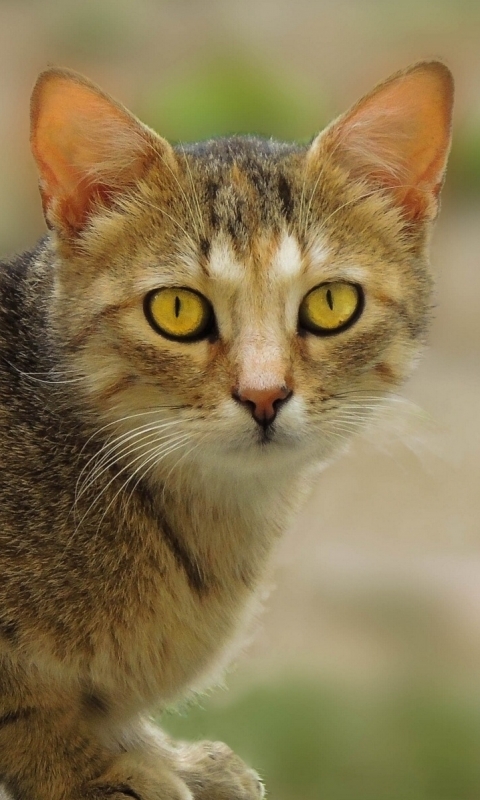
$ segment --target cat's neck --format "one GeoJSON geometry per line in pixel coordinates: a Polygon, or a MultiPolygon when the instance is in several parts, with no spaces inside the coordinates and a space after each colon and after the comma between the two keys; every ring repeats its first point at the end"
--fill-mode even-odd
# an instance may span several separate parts
{"type": "Polygon", "coordinates": [[[178,474],[172,473],[164,477],[165,482],[158,476],[151,481],[151,488],[174,530],[178,533],[196,560],[207,565],[217,575],[227,577],[230,570],[236,571],[253,584],[257,582],[275,542],[288,526],[308,493],[318,470],[295,464],[284,465],[280,462],[262,469],[241,469],[218,461],[192,462],[178,474]]]}

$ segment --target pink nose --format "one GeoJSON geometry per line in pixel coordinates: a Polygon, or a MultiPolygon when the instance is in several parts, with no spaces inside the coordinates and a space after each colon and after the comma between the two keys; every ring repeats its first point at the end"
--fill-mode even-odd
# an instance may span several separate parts
{"type": "Polygon", "coordinates": [[[258,424],[265,428],[269,426],[274,420],[281,405],[288,401],[294,392],[288,386],[285,385],[261,390],[246,387],[240,390],[233,390],[232,395],[235,400],[248,407],[253,417],[258,424]]]}

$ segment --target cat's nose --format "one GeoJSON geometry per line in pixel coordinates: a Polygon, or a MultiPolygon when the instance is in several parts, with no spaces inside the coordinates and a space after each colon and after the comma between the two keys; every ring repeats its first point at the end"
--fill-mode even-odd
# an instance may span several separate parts
{"type": "Polygon", "coordinates": [[[232,395],[235,400],[248,407],[255,421],[260,425],[265,428],[272,424],[280,407],[289,400],[293,393],[292,389],[285,385],[275,387],[271,387],[267,389],[261,389],[245,388],[233,390],[232,395]]]}

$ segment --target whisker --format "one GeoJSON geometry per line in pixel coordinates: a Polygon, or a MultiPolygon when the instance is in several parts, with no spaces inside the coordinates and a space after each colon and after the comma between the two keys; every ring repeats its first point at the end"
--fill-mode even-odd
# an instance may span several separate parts
{"type": "MultiPolygon", "coordinates": [[[[358,196],[349,199],[335,209],[324,219],[319,221],[324,227],[335,215],[348,206],[362,201],[379,194],[385,194],[386,190],[385,187],[377,187],[358,196]]],[[[305,238],[307,235],[308,222],[312,204],[322,173],[320,171],[312,190],[305,217],[304,234],[305,238]]],[[[398,188],[414,188],[406,184],[404,185],[399,185],[398,188]]]]}
{"type": "Polygon", "coordinates": [[[181,147],[191,186],[194,200],[197,208],[198,220],[202,228],[203,236],[206,237],[206,233],[204,221],[201,210],[201,208],[195,184],[188,159],[185,153],[184,145],[182,144],[179,146],[181,147]]]}
{"type": "Polygon", "coordinates": [[[61,375],[62,373],[54,370],[41,372],[26,372],[20,369],[14,364],[5,358],[6,363],[20,375],[42,384],[64,384],[81,382],[85,380],[85,376],[78,376],[74,378],[58,380],[56,379],[49,380],[37,377],[40,375],[54,375],[56,374],[61,375]]]}
{"type": "MultiPolygon", "coordinates": [[[[132,467],[135,463],[153,450],[158,450],[158,443],[154,448],[136,457],[118,471],[108,482],[103,488],[102,490],[96,497],[85,512],[79,522],[77,528],[81,525],[83,521],[98,502],[111,485],[119,476],[132,467]]],[[[190,438],[190,433],[185,433],[177,441],[190,438]]]]}
{"type": "MultiPolygon", "coordinates": [[[[150,144],[150,149],[155,156],[160,158],[167,169],[173,178],[177,186],[180,191],[190,215],[197,237],[200,238],[195,215],[187,193],[183,187],[176,174],[169,163],[166,157],[161,153],[154,146],[150,144]]],[[[193,244],[193,239],[191,241],[193,244]]]]}
{"type": "MultiPolygon", "coordinates": [[[[163,480],[163,487],[162,498],[164,495],[165,487],[171,474],[173,470],[178,464],[181,461],[196,448],[205,437],[200,437],[194,444],[192,447],[187,450],[181,456],[178,461],[174,464],[167,474],[167,475],[163,480]]],[[[136,482],[127,499],[127,503],[131,497],[139,484],[146,476],[150,470],[155,468],[159,461],[154,461],[148,468],[140,477],[136,482]]],[[[175,448],[167,453],[168,454],[179,448],[175,448]]],[[[183,442],[179,447],[183,446],[183,442]]]]}
{"type": "Polygon", "coordinates": [[[165,216],[173,222],[179,228],[191,245],[193,250],[196,251],[197,247],[195,242],[193,238],[181,224],[178,220],[171,215],[162,208],[156,204],[152,203],[148,201],[145,198],[141,197],[137,199],[139,199],[142,204],[151,208],[159,212],[165,216]]]}
{"type": "Polygon", "coordinates": [[[79,488],[74,500],[73,510],[75,511],[82,497],[90,490],[92,486],[102,478],[118,461],[139,451],[144,451],[146,447],[155,442],[157,443],[166,439],[173,438],[169,435],[161,437],[154,433],[150,433],[142,437],[143,442],[136,441],[124,448],[121,456],[115,455],[103,464],[96,467],[86,476],[85,480],[79,488]]]}
{"type": "MultiPolygon", "coordinates": [[[[151,431],[155,432],[183,423],[184,419],[178,419],[165,422],[151,423],[137,427],[134,431],[127,432],[112,440],[107,441],[86,463],[79,474],[77,481],[77,488],[83,474],[87,471],[90,464],[98,460],[98,462],[89,474],[92,476],[107,461],[113,456],[112,463],[118,458],[123,451],[124,445],[133,439],[140,440],[151,431]]],[[[82,490],[76,495],[76,500],[80,497],[84,490],[82,486],[82,490]]]]}
{"type": "MultiPolygon", "coordinates": [[[[144,455],[149,457],[144,461],[129,475],[127,479],[117,491],[108,504],[97,527],[97,535],[104,518],[108,511],[117,498],[139,471],[143,469],[146,465],[153,460],[157,464],[162,460],[170,453],[180,448],[190,436],[190,434],[185,434],[168,447],[162,450],[162,447],[156,446],[147,451],[144,455]],[[154,455],[148,455],[152,453],[154,455]]],[[[143,457],[139,456],[132,461],[122,470],[118,474],[118,475],[126,469],[131,467],[137,461],[143,457]]],[[[98,497],[96,503],[101,497],[105,490],[103,490],[98,497]]],[[[135,487],[139,484],[139,479],[135,487]]]]}
{"type": "Polygon", "coordinates": [[[169,410],[183,410],[191,406],[185,404],[181,405],[169,405],[157,406],[153,409],[128,415],[112,421],[98,429],[88,438],[82,448],[81,453],[95,437],[110,427],[117,425],[117,426],[124,422],[128,422],[133,419],[151,414],[157,414],[162,410],[168,409],[169,410]]]}
{"type": "Polygon", "coordinates": [[[183,456],[181,456],[179,460],[170,470],[167,474],[164,480],[164,486],[162,494],[164,498],[165,489],[168,482],[170,476],[174,468],[176,469],[181,461],[195,449],[199,447],[208,437],[210,432],[208,431],[202,435],[198,437],[194,448],[192,448],[186,452],[183,456]]]}
{"type": "Polygon", "coordinates": [[[322,176],[322,171],[320,170],[311,192],[308,205],[305,213],[303,234],[306,239],[307,237],[307,231],[310,212],[314,196],[316,192],[320,179],[322,176]]]}
{"type": "Polygon", "coordinates": [[[304,204],[306,187],[307,173],[307,162],[305,158],[303,173],[302,188],[300,198],[298,217],[298,228],[300,231],[302,227],[304,204]]]}
{"type": "MultiPolygon", "coordinates": [[[[140,442],[146,439],[156,437],[159,441],[172,435],[171,431],[165,432],[165,429],[173,427],[175,423],[169,424],[161,424],[153,426],[143,426],[133,433],[123,435],[114,440],[106,449],[104,453],[94,465],[86,477],[81,489],[76,496],[76,502],[80,497],[99,476],[129,451],[140,442]],[[163,431],[165,434],[161,438],[157,435],[163,431]]],[[[79,480],[87,469],[89,463],[96,460],[102,451],[90,458],[80,474],[79,480]]],[[[180,424],[181,420],[175,424],[180,424]]]]}

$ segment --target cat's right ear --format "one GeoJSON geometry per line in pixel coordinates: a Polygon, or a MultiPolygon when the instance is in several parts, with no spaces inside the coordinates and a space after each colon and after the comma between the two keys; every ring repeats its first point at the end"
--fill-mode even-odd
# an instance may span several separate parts
{"type": "Polygon", "coordinates": [[[351,178],[388,194],[407,220],[420,222],[433,219],[437,213],[439,193],[442,187],[451,138],[451,124],[453,97],[453,81],[451,73],[442,62],[433,61],[418,63],[392,76],[356,104],[351,110],[335,121],[313,141],[308,157],[313,164],[320,163],[329,155],[348,172],[351,178]]]}
{"type": "Polygon", "coordinates": [[[46,223],[68,237],[74,235],[83,228],[93,210],[100,205],[109,206],[116,196],[125,192],[144,175],[152,161],[160,158],[171,169],[175,169],[175,157],[171,146],[93,84],[74,72],[54,68],[41,73],[34,88],[31,103],[31,148],[40,173],[40,189],[46,223]]]}

